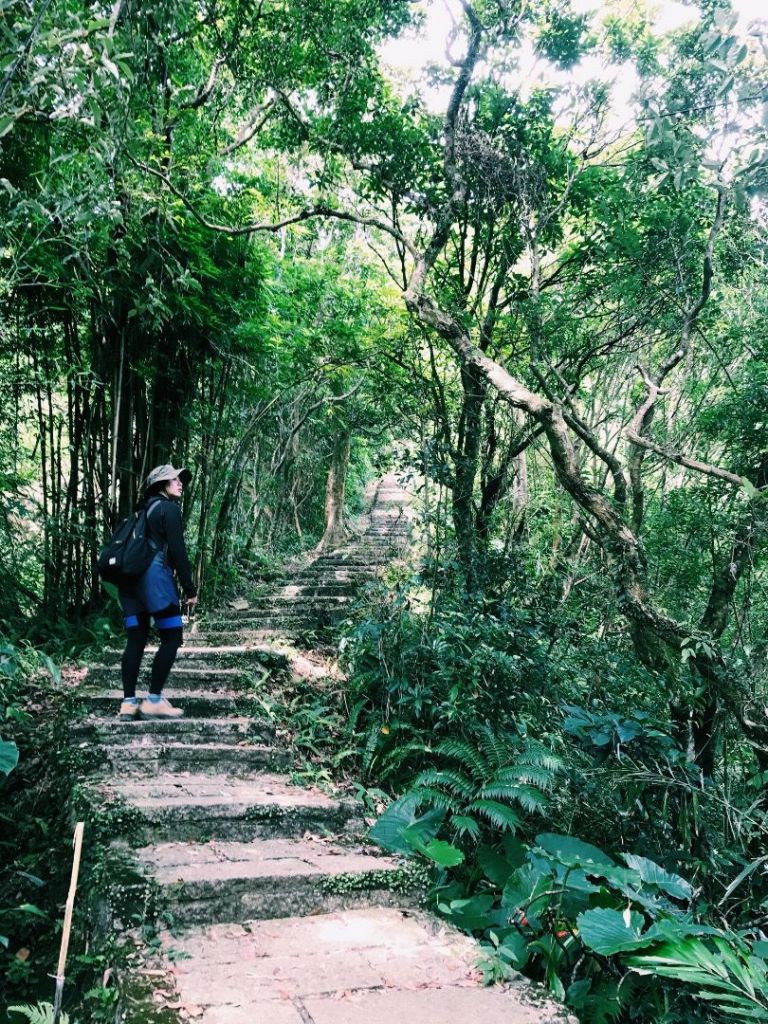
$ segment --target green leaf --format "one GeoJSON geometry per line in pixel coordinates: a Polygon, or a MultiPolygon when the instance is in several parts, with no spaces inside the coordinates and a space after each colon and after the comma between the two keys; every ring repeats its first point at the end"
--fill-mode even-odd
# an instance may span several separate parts
{"type": "Polygon", "coordinates": [[[583,912],[577,919],[577,925],[582,940],[587,947],[599,954],[607,956],[620,952],[634,950],[650,945],[659,939],[658,933],[653,929],[644,935],[640,932],[645,922],[643,916],[639,912],[627,910],[623,912],[610,908],[596,908],[583,912]]]}
{"type": "Polygon", "coordinates": [[[15,768],[18,763],[19,757],[18,747],[13,741],[0,741],[0,773],[7,775],[15,768]]]}
{"type": "Polygon", "coordinates": [[[467,930],[473,930],[486,927],[490,924],[489,917],[495,899],[492,895],[480,894],[467,899],[452,900],[448,906],[443,908],[443,912],[458,926],[467,930]]]}
{"type": "Polygon", "coordinates": [[[42,918],[46,918],[48,917],[47,913],[35,905],[28,903],[23,903],[14,909],[42,918]]]}
{"type": "Polygon", "coordinates": [[[536,842],[542,849],[568,866],[581,866],[585,867],[594,866],[615,866],[614,860],[598,848],[577,838],[565,835],[549,833],[542,833],[536,836],[536,842]]]}
{"type": "Polygon", "coordinates": [[[466,810],[476,812],[484,817],[500,830],[508,829],[514,832],[520,826],[520,818],[513,810],[506,805],[493,800],[476,799],[466,806],[466,810]]]}
{"type": "Polygon", "coordinates": [[[631,854],[621,854],[628,867],[638,872],[642,881],[661,889],[669,895],[678,899],[689,901],[693,898],[693,888],[690,883],[680,876],[667,871],[649,859],[631,854]]]}
{"type": "Polygon", "coordinates": [[[421,847],[420,851],[425,856],[437,864],[442,867],[453,867],[461,864],[464,860],[464,856],[463,852],[451,844],[445,841],[433,839],[421,847]]]}
{"type": "Polygon", "coordinates": [[[440,809],[433,809],[417,819],[416,813],[421,797],[419,793],[408,793],[391,803],[369,832],[369,838],[379,845],[394,852],[407,856],[417,851],[422,853],[425,845],[434,838],[444,819],[445,813],[440,809]]]}
{"type": "Polygon", "coordinates": [[[375,843],[391,851],[405,855],[413,854],[413,846],[404,838],[403,834],[414,821],[416,817],[416,810],[419,802],[417,796],[409,793],[395,800],[383,813],[368,833],[370,839],[375,843]]]}
{"type": "Polygon", "coordinates": [[[750,501],[753,501],[760,497],[760,492],[747,477],[741,477],[742,486],[750,501]]]}
{"type": "Polygon", "coordinates": [[[513,863],[490,846],[483,846],[478,851],[478,862],[486,877],[497,886],[503,889],[517,865],[513,863]]]}

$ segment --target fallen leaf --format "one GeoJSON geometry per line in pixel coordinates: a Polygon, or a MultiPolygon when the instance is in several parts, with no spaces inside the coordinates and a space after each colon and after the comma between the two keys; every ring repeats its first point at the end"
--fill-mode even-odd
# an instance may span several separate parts
{"type": "Polygon", "coordinates": [[[29,958],[31,954],[28,948],[24,947],[24,948],[19,949],[15,955],[16,959],[22,962],[26,962],[29,958]]]}

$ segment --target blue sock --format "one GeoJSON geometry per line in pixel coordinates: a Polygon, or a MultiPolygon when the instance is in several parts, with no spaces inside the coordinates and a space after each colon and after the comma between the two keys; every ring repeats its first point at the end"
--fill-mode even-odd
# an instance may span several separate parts
{"type": "Polygon", "coordinates": [[[127,702],[133,704],[138,704],[139,700],[136,696],[132,696],[134,697],[125,697],[123,698],[124,702],[127,702]]]}
{"type": "Polygon", "coordinates": [[[161,699],[161,695],[157,694],[148,694],[148,699],[150,703],[158,703],[161,699]]]}

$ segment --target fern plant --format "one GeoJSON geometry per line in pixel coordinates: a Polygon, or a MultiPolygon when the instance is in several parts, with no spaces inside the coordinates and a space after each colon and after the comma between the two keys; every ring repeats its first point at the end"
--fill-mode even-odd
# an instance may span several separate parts
{"type": "Polygon", "coordinates": [[[411,792],[417,797],[419,805],[446,811],[447,823],[456,837],[480,840],[483,824],[489,824],[499,831],[516,832],[522,822],[521,813],[536,814],[546,810],[548,793],[552,788],[562,767],[562,760],[550,750],[535,741],[495,732],[487,724],[478,731],[475,743],[448,739],[437,746],[433,754],[445,764],[422,771],[412,783],[411,792]]]}
{"type": "MultiPolygon", "coordinates": [[[[9,1011],[21,1014],[25,1017],[30,1024],[53,1024],[54,1018],[54,1008],[52,1004],[45,1002],[39,1002],[35,1005],[28,1004],[9,1006],[9,1011]]],[[[59,1024],[69,1024],[69,1018],[67,1014],[63,1012],[59,1015],[59,1024]]]]}

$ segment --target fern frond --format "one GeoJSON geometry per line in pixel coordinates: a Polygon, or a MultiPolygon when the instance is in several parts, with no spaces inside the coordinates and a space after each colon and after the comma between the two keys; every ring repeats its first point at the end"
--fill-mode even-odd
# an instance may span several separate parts
{"type": "Polygon", "coordinates": [[[464,808],[464,812],[476,811],[498,828],[503,831],[508,829],[515,832],[521,823],[520,818],[510,807],[498,801],[490,799],[476,799],[464,808]]]}
{"type": "MultiPolygon", "coordinates": [[[[20,1005],[16,1005],[8,1007],[10,1011],[18,1013],[26,1017],[30,1024],[52,1024],[54,1017],[54,1006],[49,1003],[39,1002],[35,1005],[28,1004],[20,1005]]],[[[69,1024],[69,1018],[67,1014],[62,1012],[59,1018],[60,1024],[69,1024]]]]}
{"type": "Polygon", "coordinates": [[[467,799],[473,796],[475,792],[475,787],[460,771],[448,769],[428,769],[423,771],[417,776],[412,785],[416,788],[423,786],[433,786],[444,787],[450,792],[458,796],[462,796],[467,799]]]}
{"type": "Polygon", "coordinates": [[[499,785],[491,783],[480,790],[477,795],[482,799],[491,799],[503,801],[509,803],[517,803],[525,810],[532,813],[544,810],[547,805],[547,800],[537,789],[523,785],[519,786],[499,785]]]}
{"type": "Polygon", "coordinates": [[[427,787],[414,788],[410,791],[419,799],[419,806],[430,805],[436,808],[452,811],[457,811],[460,807],[460,803],[451,795],[433,787],[425,786],[427,787]]]}
{"type": "Polygon", "coordinates": [[[375,759],[377,747],[380,739],[380,728],[378,723],[374,723],[370,728],[365,744],[361,761],[361,771],[364,778],[369,777],[375,759]]]}
{"type": "Polygon", "coordinates": [[[459,762],[473,777],[488,775],[488,767],[480,751],[466,742],[459,740],[447,740],[442,742],[437,746],[436,751],[439,755],[459,762]]]}
{"type": "Polygon", "coordinates": [[[368,702],[367,698],[360,698],[354,705],[350,711],[346,725],[346,731],[349,735],[353,735],[355,733],[359,717],[363,709],[368,702]]]}
{"type": "Polygon", "coordinates": [[[502,769],[494,775],[493,780],[504,784],[521,783],[530,784],[542,789],[551,789],[557,777],[552,770],[540,765],[518,764],[502,769]]]}
{"type": "Polygon", "coordinates": [[[450,824],[454,829],[458,838],[468,837],[476,841],[480,838],[481,833],[481,829],[477,820],[467,815],[452,815],[450,819],[450,824]]]}
{"type": "Polygon", "coordinates": [[[515,754],[515,746],[508,735],[496,733],[489,725],[483,725],[479,731],[478,738],[479,744],[483,757],[489,768],[496,770],[510,764],[515,754]]]}
{"type": "Polygon", "coordinates": [[[478,793],[479,798],[490,798],[518,804],[526,811],[530,813],[540,812],[546,809],[548,802],[547,798],[538,790],[526,785],[497,785],[493,782],[487,786],[483,787],[478,793]]]}
{"type": "Polygon", "coordinates": [[[413,754],[427,754],[431,752],[431,748],[421,742],[416,740],[411,741],[395,748],[382,757],[381,766],[379,772],[382,778],[392,774],[395,771],[413,754]]]}
{"type": "Polygon", "coordinates": [[[529,739],[516,758],[516,763],[542,767],[554,773],[562,771],[564,767],[563,759],[541,743],[529,739]]]}

